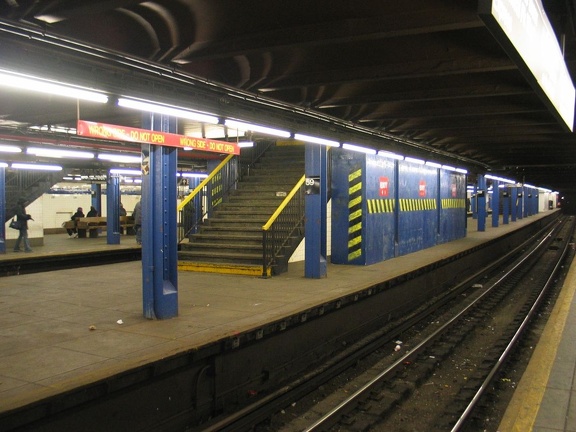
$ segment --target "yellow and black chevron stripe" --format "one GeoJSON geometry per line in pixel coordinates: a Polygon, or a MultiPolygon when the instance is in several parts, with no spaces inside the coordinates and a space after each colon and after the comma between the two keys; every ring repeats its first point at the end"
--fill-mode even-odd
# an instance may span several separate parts
{"type": "Polygon", "coordinates": [[[412,211],[416,211],[435,210],[437,207],[436,203],[436,199],[400,199],[399,202],[400,211],[405,212],[412,211]]]}
{"type": "Polygon", "coordinates": [[[466,200],[464,199],[442,199],[441,201],[441,205],[442,209],[459,209],[466,208],[466,200]]]}
{"type": "Polygon", "coordinates": [[[368,214],[381,213],[390,213],[394,212],[395,206],[395,199],[368,199],[367,202],[368,214]]]}
{"type": "Polygon", "coordinates": [[[362,169],[358,169],[351,172],[348,177],[349,189],[349,194],[348,213],[349,217],[348,238],[348,261],[351,261],[361,256],[362,252],[361,246],[362,246],[362,169]]]}
{"type": "Polygon", "coordinates": [[[222,183],[222,174],[223,173],[219,172],[210,180],[211,184],[211,199],[212,207],[216,206],[222,202],[222,192],[223,188],[222,183]]]}

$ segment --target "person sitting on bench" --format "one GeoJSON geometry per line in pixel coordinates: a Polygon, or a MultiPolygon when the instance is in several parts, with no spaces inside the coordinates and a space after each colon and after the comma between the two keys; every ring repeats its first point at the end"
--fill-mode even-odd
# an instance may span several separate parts
{"type": "Polygon", "coordinates": [[[80,207],[78,207],[77,212],[72,215],[71,220],[75,222],[74,227],[72,228],[67,228],[67,232],[69,236],[69,238],[76,238],[79,236],[78,235],[76,227],[77,218],[85,217],[84,216],[83,209],[80,207]]]}

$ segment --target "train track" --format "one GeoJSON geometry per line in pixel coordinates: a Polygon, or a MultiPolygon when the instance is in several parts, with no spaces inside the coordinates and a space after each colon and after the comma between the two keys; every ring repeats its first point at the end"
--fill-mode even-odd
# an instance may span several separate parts
{"type": "Polygon", "coordinates": [[[547,297],[568,250],[569,241],[572,237],[574,228],[571,222],[557,227],[542,239],[538,245],[502,273],[484,282],[481,287],[474,285],[478,293],[466,292],[467,302],[458,312],[451,311],[432,318],[426,331],[418,331],[420,340],[398,341],[399,351],[392,358],[376,364],[356,380],[349,381],[342,393],[349,395],[334,406],[334,400],[318,402],[314,408],[280,429],[285,432],[296,430],[303,431],[434,430],[443,431],[486,430],[484,410],[487,398],[493,397],[505,376],[501,372],[547,297]]]}
{"type": "Polygon", "coordinates": [[[568,245],[573,233],[573,222],[564,223],[538,235],[539,243],[517,259],[520,251],[514,251],[496,261],[493,265],[473,275],[441,299],[397,326],[368,337],[321,367],[236,413],[203,426],[202,431],[237,431],[248,430],[267,431],[372,430],[456,430],[478,420],[478,411],[489,392],[497,386],[503,367],[547,296],[560,265],[569,250],[568,245]],[[429,412],[422,412],[423,405],[428,405],[429,412]],[[358,371],[367,364],[366,372],[358,371]],[[512,317],[507,323],[505,317],[512,317]]]}

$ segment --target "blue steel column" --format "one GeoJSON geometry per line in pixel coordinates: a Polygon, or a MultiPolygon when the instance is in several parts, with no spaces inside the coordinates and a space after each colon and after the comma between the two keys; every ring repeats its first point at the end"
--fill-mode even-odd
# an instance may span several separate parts
{"type": "Polygon", "coordinates": [[[486,228],[486,183],[484,175],[478,175],[478,188],[476,196],[477,203],[477,207],[478,221],[477,220],[478,231],[483,232],[486,228]]]}
{"type": "Polygon", "coordinates": [[[505,189],[503,192],[503,224],[505,225],[509,223],[510,205],[510,196],[511,194],[510,189],[507,185],[505,189]]]}
{"type": "Polygon", "coordinates": [[[101,216],[102,212],[102,203],[101,188],[101,184],[91,184],[91,205],[95,207],[101,216]]]}
{"type": "Polygon", "coordinates": [[[500,184],[498,180],[493,180],[492,183],[492,227],[499,227],[499,211],[500,203],[499,184],[500,184]]]}
{"type": "Polygon", "coordinates": [[[321,166],[326,163],[326,155],[321,155],[327,151],[326,147],[315,144],[305,143],[305,172],[306,178],[320,177],[320,193],[316,194],[306,194],[305,200],[305,277],[310,278],[320,278],[326,276],[326,256],[322,254],[322,250],[326,251],[326,244],[322,245],[322,241],[326,242],[326,232],[327,222],[325,217],[323,218],[322,206],[326,207],[326,202],[322,202],[322,196],[326,197],[327,180],[326,176],[327,168],[321,166]]]}
{"type": "Polygon", "coordinates": [[[107,212],[106,216],[107,220],[107,244],[119,244],[120,242],[119,204],[120,202],[120,176],[108,173],[107,192],[107,212]]]}
{"type": "Polygon", "coordinates": [[[400,205],[399,196],[399,161],[395,159],[394,164],[394,220],[394,256],[399,256],[399,219],[400,205]]]}
{"type": "Polygon", "coordinates": [[[478,211],[477,200],[478,186],[475,184],[473,185],[472,198],[470,203],[471,207],[472,217],[473,219],[477,219],[478,216],[477,211],[478,211]]]}
{"type": "MultiPolygon", "coordinates": [[[[320,256],[324,258],[324,267],[326,267],[327,247],[327,216],[328,188],[328,154],[329,148],[320,149],[320,174],[321,178],[320,191],[320,220],[321,224],[320,235],[320,256]]],[[[326,274],[326,269],[324,269],[324,277],[326,274]]]]}
{"type": "MultiPolygon", "coordinates": [[[[143,313],[147,319],[168,319],[178,316],[177,251],[177,148],[142,144],[142,260],[143,298],[143,313]]],[[[174,133],[177,131],[176,119],[164,115],[150,114],[143,116],[143,126],[152,130],[174,133]]]]}
{"type": "Polygon", "coordinates": [[[518,190],[517,186],[513,186],[511,189],[511,198],[510,196],[511,202],[511,222],[515,222],[517,218],[518,197],[518,190]]]}
{"type": "Polygon", "coordinates": [[[519,187],[518,186],[517,192],[518,190],[517,197],[517,209],[516,207],[517,215],[517,219],[520,220],[523,218],[523,211],[525,195],[523,186],[519,187]]]}
{"type": "MultiPolygon", "coordinates": [[[[6,219],[6,202],[5,179],[5,167],[0,167],[0,220],[5,221],[6,219]]],[[[0,227],[0,253],[5,255],[6,251],[6,243],[5,245],[6,237],[6,224],[2,223],[0,227]]]]}

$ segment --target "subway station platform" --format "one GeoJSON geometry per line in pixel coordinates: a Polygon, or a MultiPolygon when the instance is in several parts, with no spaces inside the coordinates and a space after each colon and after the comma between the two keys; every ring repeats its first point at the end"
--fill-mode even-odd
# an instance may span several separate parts
{"type": "MultiPolygon", "coordinates": [[[[310,279],[304,278],[304,263],[291,263],[287,273],[267,279],[206,273],[178,272],[179,317],[164,321],[147,320],[143,317],[141,261],[14,276],[0,278],[0,430],[11,430],[3,428],[2,414],[19,408],[181,352],[206,346],[322,304],[458,254],[516,230],[550,214],[546,212],[481,232],[476,231],[476,221],[470,220],[466,238],[365,267],[328,264],[326,278],[310,279]]],[[[576,349],[575,339],[576,309],[573,292],[576,286],[576,270],[572,269],[563,294],[569,298],[559,300],[557,307],[564,304],[561,314],[564,324],[554,324],[551,336],[541,338],[543,343],[553,344],[545,349],[550,360],[556,359],[563,377],[551,372],[549,384],[528,383],[528,388],[541,394],[544,403],[519,401],[520,418],[542,406],[550,398],[554,409],[541,414],[532,424],[564,425],[564,428],[533,429],[540,431],[557,430],[576,431],[574,376],[576,349]],[[554,383],[572,385],[572,389],[554,387],[554,383]],[[558,337],[563,331],[568,339],[567,344],[558,337]],[[563,402],[554,402],[561,397],[563,402]]],[[[107,245],[105,237],[94,239],[70,239],[65,235],[46,236],[43,246],[35,247],[33,254],[75,253],[86,248],[107,248],[136,247],[134,237],[122,238],[120,245],[107,245]]],[[[517,428],[512,420],[511,426],[502,426],[501,431],[532,429],[517,428]]],[[[14,252],[6,252],[0,259],[13,259],[14,252]]]]}

